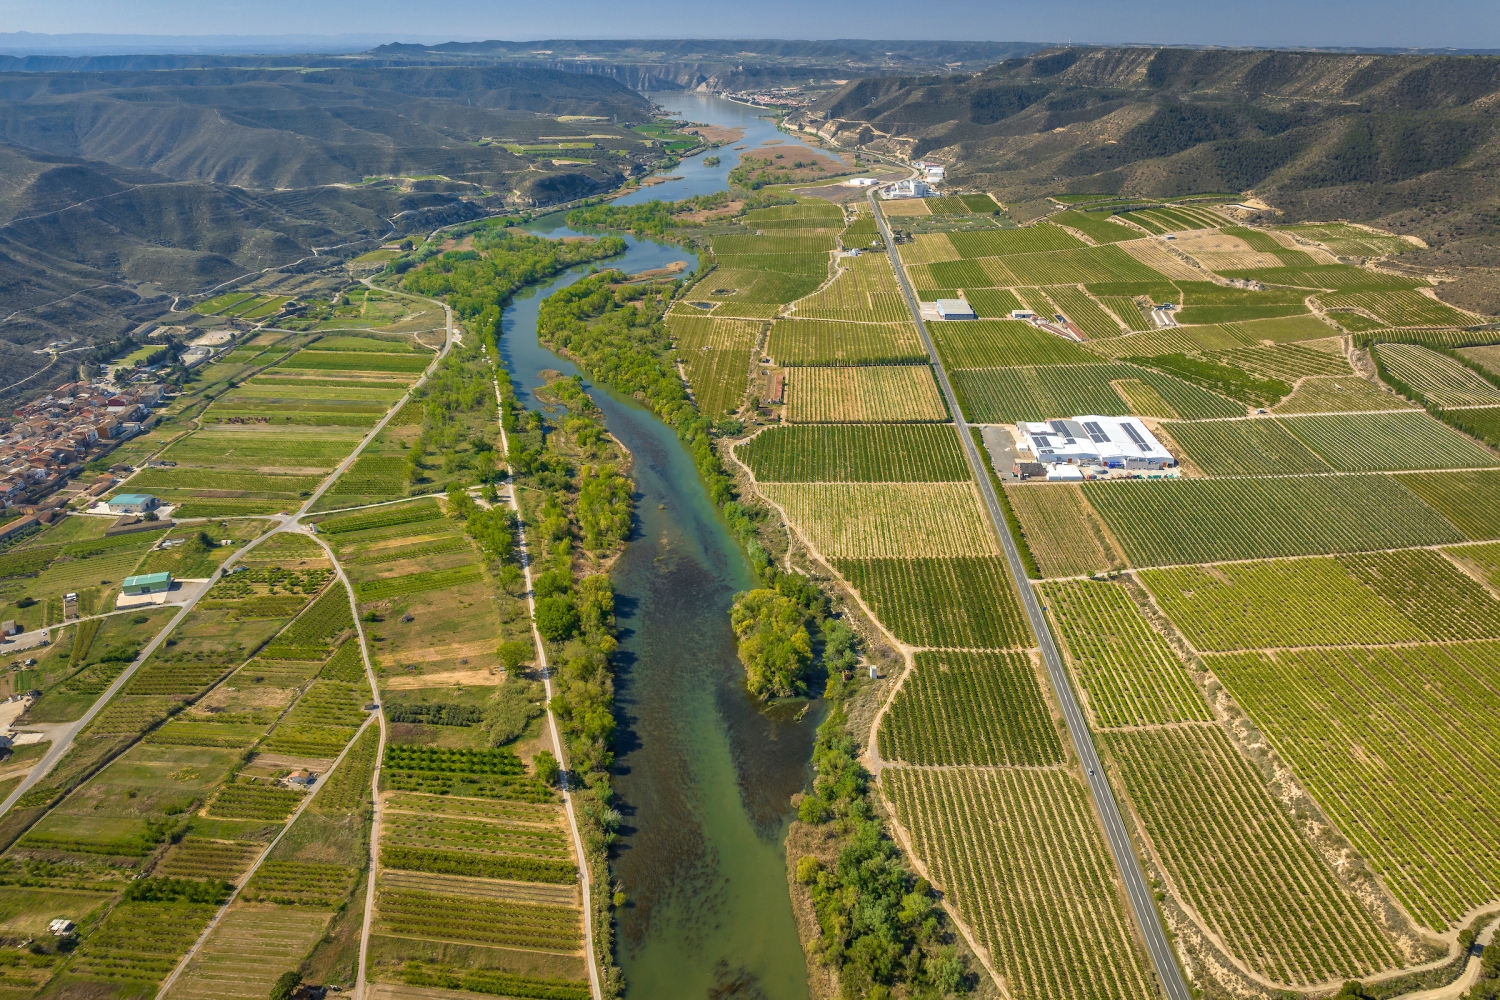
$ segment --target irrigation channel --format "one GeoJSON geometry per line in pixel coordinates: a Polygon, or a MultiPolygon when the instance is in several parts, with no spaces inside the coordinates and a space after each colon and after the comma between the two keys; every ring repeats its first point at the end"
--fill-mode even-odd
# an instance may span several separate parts
{"type": "MultiPolygon", "coordinates": [[[[628,896],[619,916],[616,945],[630,998],[762,997],[766,1000],[801,1000],[807,996],[806,972],[789,901],[782,844],[791,813],[789,798],[807,783],[814,731],[823,713],[814,710],[796,722],[800,704],[759,705],[745,690],[728,614],[734,593],[754,585],[748,564],[708,499],[692,461],[671,429],[631,398],[588,384],[610,430],[634,456],[637,514],[636,533],[613,571],[622,642],[616,656],[618,747],[616,788],[625,822],[613,872],[628,896]]],[[[543,369],[581,375],[575,366],[537,344],[537,319],[542,299],[588,273],[583,267],[519,295],[503,315],[499,348],[522,403],[535,409],[543,369]]],[[[699,95],[657,94],[655,101],[693,121],[746,128],[746,146],[786,137],[748,108],[699,95]]],[[[684,178],[646,187],[625,200],[676,199],[723,189],[737,156],[722,149],[719,167],[703,167],[700,153],[669,172],[684,178]]],[[[627,254],[608,263],[632,273],[696,258],[679,247],[629,238],[627,254]]],[[[528,228],[552,237],[574,234],[556,215],[535,220],[528,228]]]]}

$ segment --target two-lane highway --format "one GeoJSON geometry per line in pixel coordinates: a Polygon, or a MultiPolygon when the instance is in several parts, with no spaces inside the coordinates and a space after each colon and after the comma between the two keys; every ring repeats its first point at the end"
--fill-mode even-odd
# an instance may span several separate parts
{"type": "Polygon", "coordinates": [[[1160,923],[1153,896],[1142,875],[1129,834],[1097,753],[1041,606],[1025,572],[1021,558],[1000,509],[983,457],[979,454],[948,377],[921,316],[920,305],[901,266],[895,243],[872,190],[869,195],[870,204],[902,289],[954,421],[956,429],[1015,580],[1073,742],[1105,830],[1109,845],[1125,884],[1127,894],[1160,981],[1170,1000],[1190,1000],[1190,994],[1160,923]]]}

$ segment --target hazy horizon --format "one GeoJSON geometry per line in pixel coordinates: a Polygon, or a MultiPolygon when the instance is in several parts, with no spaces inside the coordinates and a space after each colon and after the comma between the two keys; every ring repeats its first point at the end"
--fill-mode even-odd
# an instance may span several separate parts
{"type": "Polygon", "coordinates": [[[72,46],[154,45],[225,46],[224,51],[247,51],[233,40],[248,38],[264,45],[318,43],[338,47],[404,39],[426,44],[439,41],[581,39],[886,39],[1315,48],[1456,49],[1467,51],[1500,49],[1500,5],[1486,0],[1451,0],[1417,6],[1402,0],[1262,0],[1226,8],[1162,1],[1129,7],[1106,0],[1064,0],[1045,6],[964,0],[918,11],[898,0],[873,0],[857,7],[776,0],[742,8],[664,0],[647,8],[630,10],[596,0],[524,10],[473,0],[433,0],[414,18],[410,5],[389,0],[333,0],[317,5],[271,0],[253,3],[236,0],[134,0],[129,6],[108,0],[80,0],[68,5],[39,4],[31,0],[0,0],[0,22],[12,31],[0,34],[0,50],[65,53],[70,43],[59,35],[134,36],[131,40],[72,40],[72,46]],[[54,36],[55,41],[19,38],[23,32],[54,36]],[[170,24],[171,33],[151,29],[170,24]]]}

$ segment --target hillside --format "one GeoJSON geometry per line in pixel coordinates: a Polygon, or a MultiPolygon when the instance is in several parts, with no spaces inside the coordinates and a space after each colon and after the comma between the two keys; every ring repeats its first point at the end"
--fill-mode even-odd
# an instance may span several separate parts
{"type": "MultiPolygon", "coordinates": [[[[611,188],[650,157],[646,143],[607,121],[645,117],[650,107],[643,98],[611,80],[530,67],[352,68],[309,73],[274,70],[195,69],[157,72],[7,74],[0,77],[0,237],[0,341],[25,348],[113,335],[159,315],[175,295],[192,295],[249,272],[301,262],[315,268],[331,248],[357,254],[383,235],[425,231],[509,204],[548,204],[611,188]],[[606,137],[605,148],[569,149],[566,160],[511,151],[544,138],[606,137]],[[592,117],[560,122],[561,115],[592,117]]],[[[7,371],[23,376],[47,358],[26,352],[7,359],[7,371]]]]}
{"type": "MultiPolygon", "coordinates": [[[[839,142],[952,164],[949,181],[993,192],[1010,206],[1024,206],[1050,194],[1106,192],[1164,198],[1199,192],[1243,192],[1267,202],[1276,221],[1344,218],[1419,237],[1432,248],[1402,258],[1428,267],[1500,268],[1493,237],[1500,228],[1500,128],[1494,116],[1500,97],[1500,58],[1131,48],[1068,48],[1008,60],[972,76],[883,77],[854,81],[815,104],[806,121],[839,142]]],[[[1458,283],[1444,287],[1445,298],[1492,314],[1500,311],[1500,286],[1491,273],[1466,270],[1458,283]]],[[[1019,211],[1023,217],[1045,210],[1039,202],[1019,211]]]]}

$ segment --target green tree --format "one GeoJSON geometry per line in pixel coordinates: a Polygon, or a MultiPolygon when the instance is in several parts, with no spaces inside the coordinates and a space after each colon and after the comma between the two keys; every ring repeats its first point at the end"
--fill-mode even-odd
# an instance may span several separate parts
{"type": "Polygon", "coordinates": [[[540,780],[549,785],[555,785],[559,779],[561,768],[556,758],[550,751],[542,750],[533,757],[532,761],[536,776],[540,780]]]}
{"type": "Polygon", "coordinates": [[[290,971],[282,974],[277,978],[270,991],[270,1000],[291,1000],[294,990],[302,983],[302,976],[300,972],[290,971]]]}
{"type": "Polygon", "coordinates": [[[537,628],[543,637],[554,642],[559,642],[570,638],[577,633],[579,626],[579,614],[572,601],[567,596],[552,596],[537,601],[535,617],[537,628]]]}
{"type": "Polygon", "coordinates": [[[737,597],[731,612],[731,625],[739,640],[738,654],[747,672],[747,685],[757,697],[787,697],[805,692],[807,673],[812,661],[811,639],[804,623],[803,610],[795,601],[772,590],[763,589],[746,592],[737,597]]]}

